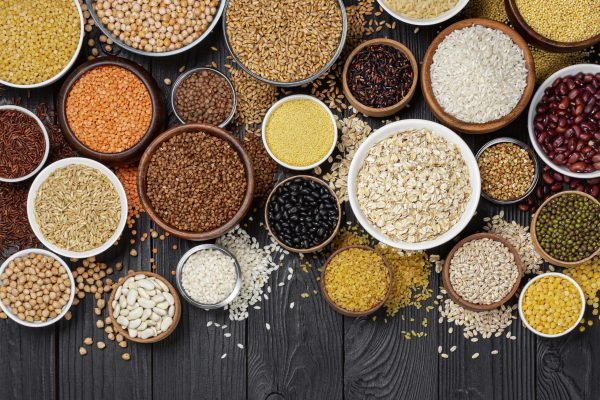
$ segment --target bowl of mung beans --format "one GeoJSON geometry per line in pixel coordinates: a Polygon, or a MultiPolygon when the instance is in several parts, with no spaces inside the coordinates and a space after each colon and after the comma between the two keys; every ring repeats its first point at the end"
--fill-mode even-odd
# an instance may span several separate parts
{"type": "Polygon", "coordinates": [[[251,160],[240,142],[228,132],[215,126],[195,124],[179,125],[159,135],[148,147],[140,160],[137,179],[138,192],[144,208],[151,219],[160,227],[171,234],[184,239],[200,241],[211,240],[221,236],[236,226],[250,209],[255,187],[254,173],[251,160]]]}
{"type": "Polygon", "coordinates": [[[294,0],[261,0],[250,2],[243,0],[227,0],[223,17],[223,27],[226,46],[236,62],[246,73],[263,82],[280,87],[292,87],[304,85],[320,77],[333,66],[343,50],[347,34],[348,24],[345,6],[343,0],[305,0],[301,2],[294,0]]]}
{"type": "Polygon", "coordinates": [[[165,57],[175,55],[188,50],[202,42],[213,30],[218,22],[225,5],[225,0],[202,0],[198,1],[174,0],[163,2],[144,3],[119,0],[86,0],[89,11],[95,23],[105,35],[118,45],[124,49],[137,54],[153,57],[165,57]]]}
{"type": "Polygon", "coordinates": [[[527,283],[523,289],[519,298],[518,307],[520,318],[525,327],[540,337],[549,338],[556,338],[566,335],[575,329],[584,316],[586,303],[584,293],[580,285],[571,277],[561,273],[551,272],[536,276],[527,283]]]}
{"type": "Polygon", "coordinates": [[[534,215],[531,224],[531,235],[532,243],[537,251],[545,260],[554,265],[565,267],[576,266],[592,259],[600,253],[600,201],[587,193],[575,191],[565,191],[556,194],[545,200],[534,215]]]}
{"type": "Polygon", "coordinates": [[[80,259],[92,257],[104,252],[113,246],[121,234],[127,221],[128,205],[126,194],[121,182],[111,170],[99,162],[86,158],[72,157],[57,161],[44,168],[37,176],[31,185],[27,199],[27,215],[32,231],[41,243],[51,251],[65,257],[80,259]]]}
{"type": "Polygon", "coordinates": [[[152,76],[141,66],[124,58],[109,56],[88,61],[79,66],[63,83],[57,99],[57,117],[64,135],[68,142],[82,155],[110,165],[130,163],[137,160],[148,145],[164,127],[166,120],[166,111],[162,94],[158,85],[152,76]]]}
{"type": "Polygon", "coordinates": [[[0,268],[0,306],[3,312],[11,319],[21,325],[33,328],[39,328],[51,325],[62,319],[69,310],[73,302],[76,290],[75,283],[72,273],[68,266],[62,259],[52,252],[41,249],[25,249],[14,254],[6,259],[0,268]]]}
{"type": "Polygon", "coordinates": [[[60,79],[73,65],[77,59],[84,39],[84,22],[82,10],[78,0],[53,0],[51,7],[47,2],[35,1],[8,0],[3,2],[0,8],[0,26],[3,43],[0,47],[0,84],[21,89],[33,89],[49,85],[60,79]]]}
{"type": "Polygon", "coordinates": [[[481,177],[482,185],[481,195],[488,201],[498,204],[513,204],[521,201],[534,191],[540,177],[540,166],[535,152],[523,142],[509,137],[495,139],[483,145],[476,155],[481,177]]]}
{"type": "Polygon", "coordinates": [[[422,26],[435,25],[446,21],[453,17],[461,11],[468,4],[469,0],[427,0],[423,1],[405,0],[377,0],[380,6],[389,14],[396,19],[407,24],[422,26]]]}

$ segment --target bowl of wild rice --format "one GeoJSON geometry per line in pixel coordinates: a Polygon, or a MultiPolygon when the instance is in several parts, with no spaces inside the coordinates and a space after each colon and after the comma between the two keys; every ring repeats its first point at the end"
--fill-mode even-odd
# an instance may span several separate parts
{"type": "Polygon", "coordinates": [[[51,164],[41,171],[31,185],[27,200],[27,215],[32,230],[41,243],[53,252],[65,257],[81,259],[97,255],[112,247],[121,234],[126,224],[128,209],[127,199],[123,186],[115,174],[105,166],[91,159],[74,157],[64,159],[51,164]]]}
{"type": "Polygon", "coordinates": [[[469,0],[377,0],[380,6],[393,17],[402,22],[413,25],[426,26],[439,24],[448,20],[457,14],[468,4],[469,0]]]}

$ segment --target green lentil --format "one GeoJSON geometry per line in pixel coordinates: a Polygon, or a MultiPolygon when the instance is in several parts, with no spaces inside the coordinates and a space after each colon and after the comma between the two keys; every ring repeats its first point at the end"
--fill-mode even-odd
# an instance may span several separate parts
{"type": "Polygon", "coordinates": [[[551,256],[559,260],[569,262],[575,262],[586,258],[593,254],[600,246],[600,204],[588,197],[576,194],[564,194],[551,199],[539,212],[535,228],[538,241],[543,249],[551,256]]]}
{"type": "Polygon", "coordinates": [[[47,2],[35,0],[3,0],[0,9],[0,35],[3,39],[3,43],[0,47],[0,79],[16,84],[35,84],[43,82],[55,76],[67,66],[77,49],[81,32],[79,13],[74,0],[53,0],[51,7],[47,2]]]}
{"type": "Polygon", "coordinates": [[[278,105],[269,116],[266,124],[265,135],[268,148],[279,161],[294,167],[306,167],[317,163],[324,158],[334,144],[334,132],[336,128],[327,110],[320,104],[313,100],[305,99],[294,99],[278,105]]]}
{"type": "Polygon", "coordinates": [[[390,279],[387,268],[382,257],[374,251],[361,248],[350,248],[340,252],[332,258],[326,268],[324,278],[324,287],[330,299],[342,309],[352,312],[364,312],[371,309],[383,301],[389,290],[390,279]]]}

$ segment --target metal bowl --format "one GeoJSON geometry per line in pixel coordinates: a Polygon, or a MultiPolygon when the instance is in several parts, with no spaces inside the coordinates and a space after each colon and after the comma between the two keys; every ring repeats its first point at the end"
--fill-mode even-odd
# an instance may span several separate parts
{"type": "Polygon", "coordinates": [[[149,52],[131,47],[132,46],[127,45],[117,38],[106,28],[97,15],[94,9],[93,0],[85,0],[85,2],[96,26],[101,30],[103,34],[109,38],[120,47],[130,52],[144,56],[155,57],[166,57],[178,54],[188,50],[200,43],[210,34],[218,22],[225,6],[225,0],[221,0],[218,8],[213,20],[204,33],[191,43],[178,49],[165,52],[149,52]]]}
{"type": "Polygon", "coordinates": [[[527,151],[533,163],[534,169],[534,177],[528,190],[520,197],[509,200],[500,200],[493,198],[484,192],[482,187],[481,196],[490,202],[501,205],[515,204],[521,201],[530,195],[535,189],[539,180],[540,174],[540,165],[537,157],[533,149],[523,142],[514,138],[506,137],[501,137],[493,140],[487,143],[477,152],[476,156],[477,162],[483,153],[483,152],[494,145],[502,143],[512,143],[527,151]]]}
{"type": "Polygon", "coordinates": [[[249,69],[241,62],[232,49],[229,40],[227,33],[227,11],[230,0],[223,0],[226,2],[223,14],[223,31],[225,42],[227,49],[232,56],[235,62],[248,74],[258,80],[271,85],[281,87],[295,87],[307,84],[317,79],[329,70],[335,63],[343,51],[347,35],[348,23],[346,10],[343,0],[338,0],[342,16],[342,33],[340,38],[340,42],[336,51],[329,62],[320,70],[316,73],[304,79],[290,82],[280,82],[267,79],[255,73],[249,69]]]}
{"type": "Polygon", "coordinates": [[[190,70],[179,76],[173,85],[171,93],[171,106],[175,116],[182,124],[191,123],[197,123],[194,121],[185,121],[177,112],[175,101],[177,91],[182,82],[195,72],[208,71],[219,75],[223,77],[231,90],[233,96],[232,109],[229,115],[218,127],[223,128],[229,124],[235,115],[237,104],[237,94],[233,85],[229,78],[219,70],[207,67],[198,67],[190,70]]]}
{"type": "Polygon", "coordinates": [[[184,299],[194,306],[205,310],[209,310],[222,308],[231,303],[237,296],[241,290],[242,280],[241,268],[236,258],[229,251],[222,247],[214,244],[204,244],[192,248],[183,255],[178,264],[176,270],[176,284],[179,291],[184,299]],[[186,293],[181,282],[183,267],[190,256],[202,250],[216,250],[221,252],[230,257],[234,262],[236,273],[236,284],[231,294],[221,302],[216,304],[207,304],[199,303],[186,293]]]}

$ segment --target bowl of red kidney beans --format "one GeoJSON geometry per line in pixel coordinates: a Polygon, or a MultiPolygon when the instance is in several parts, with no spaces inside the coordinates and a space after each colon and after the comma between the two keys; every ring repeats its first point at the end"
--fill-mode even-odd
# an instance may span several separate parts
{"type": "Polygon", "coordinates": [[[563,69],[550,76],[539,88],[532,99],[528,116],[528,127],[530,139],[536,152],[548,166],[560,173],[574,178],[585,179],[600,178],[600,65],[590,64],[578,64],[563,69]]]}

